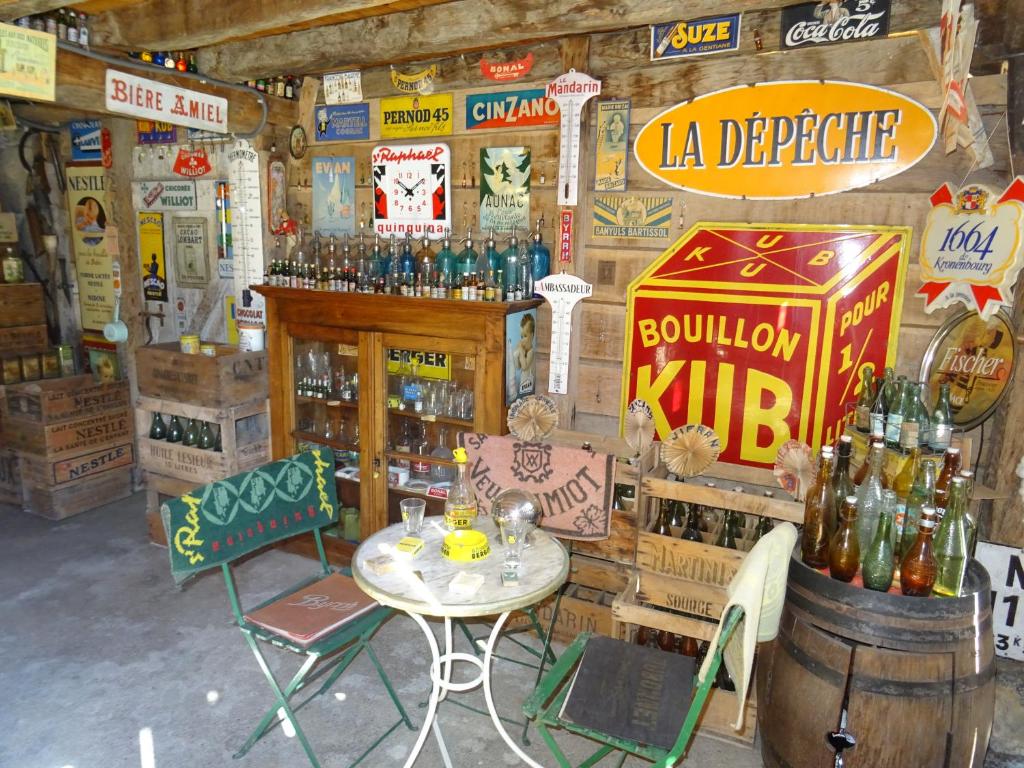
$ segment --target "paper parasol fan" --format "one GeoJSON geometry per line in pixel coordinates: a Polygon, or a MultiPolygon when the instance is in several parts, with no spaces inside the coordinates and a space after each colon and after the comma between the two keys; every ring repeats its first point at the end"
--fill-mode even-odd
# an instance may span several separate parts
{"type": "Polygon", "coordinates": [[[790,440],[780,446],[774,466],[773,473],[779,484],[785,491],[793,496],[796,501],[802,500],[813,479],[814,468],[812,462],[813,456],[812,449],[807,444],[794,440],[790,440]]]}
{"type": "Polygon", "coordinates": [[[700,424],[689,424],[675,430],[663,441],[661,449],[662,460],[670,471],[681,477],[693,477],[702,473],[716,461],[721,451],[720,440],[716,433],[710,428],[700,424]]]}
{"type": "Polygon", "coordinates": [[[628,446],[633,450],[635,455],[642,455],[652,444],[655,432],[652,409],[648,403],[641,399],[636,399],[629,404],[624,421],[624,439],[628,446]]]}
{"type": "Polygon", "coordinates": [[[557,407],[551,398],[541,395],[534,395],[517,400],[511,407],[508,414],[507,422],[510,432],[517,438],[530,442],[535,442],[547,438],[558,425],[558,418],[557,407]]]}

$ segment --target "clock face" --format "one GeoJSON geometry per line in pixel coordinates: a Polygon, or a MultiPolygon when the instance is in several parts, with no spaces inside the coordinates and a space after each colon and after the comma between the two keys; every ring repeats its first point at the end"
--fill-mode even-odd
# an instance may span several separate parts
{"type": "Polygon", "coordinates": [[[376,231],[385,236],[393,234],[401,236],[408,232],[415,237],[427,236],[436,239],[443,237],[445,230],[450,229],[450,149],[441,143],[424,145],[376,146],[371,156],[374,190],[374,219],[376,231]]]}
{"type": "Polygon", "coordinates": [[[296,159],[300,159],[305,155],[308,144],[305,129],[301,126],[293,126],[290,136],[290,153],[296,159]]]}

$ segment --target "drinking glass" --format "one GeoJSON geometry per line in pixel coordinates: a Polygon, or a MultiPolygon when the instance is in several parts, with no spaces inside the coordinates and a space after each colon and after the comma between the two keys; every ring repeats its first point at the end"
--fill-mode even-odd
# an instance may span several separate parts
{"type": "Polygon", "coordinates": [[[505,548],[504,569],[518,572],[522,565],[522,558],[529,524],[524,518],[506,518],[500,525],[502,540],[505,548]]]}
{"type": "Polygon", "coordinates": [[[418,499],[408,498],[400,501],[400,506],[401,516],[405,526],[405,532],[408,534],[415,534],[419,533],[422,527],[425,511],[425,499],[418,499]]]}

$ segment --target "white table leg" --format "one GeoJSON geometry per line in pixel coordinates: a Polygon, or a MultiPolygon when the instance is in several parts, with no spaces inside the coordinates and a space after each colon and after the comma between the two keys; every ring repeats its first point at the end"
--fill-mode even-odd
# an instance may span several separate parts
{"type": "MultiPolygon", "coordinates": [[[[428,701],[427,711],[423,725],[405,764],[404,768],[412,768],[421,751],[429,730],[433,727],[445,764],[446,768],[453,768],[436,722],[436,712],[441,689],[439,677],[431,673],[432,688],[428,701]]],[[[423,617],[418,614],[411,612],[407,614],[418,624],[425,635],[431,651],[431,672],[440,664],[440,656],[437,642],[430,627],[423,617]]]]}
{"type": "Polygon", "coordinates": [[[439,700],[443,701],[447,696],[451,679],[452,662],[451,655],[453,651],[453,637],[452,622],[450,618],[445,617],[444,624],[445,653],[443,657],[443,682],[439,700]]]}
{"type": "Polygon", "coordinates": [[[507,744],[522,761],[533,768],[545,768],[524,752],[520,747],[507,733],[502,723],[495,706],[491,688],[491,670],[494,648],[499,637],[503,626],[509,615],[509,612],[503,612],[498,618],[494,624],[486,645],[483,666],[483,682],[486,704],[495,728],[507,744]]]}

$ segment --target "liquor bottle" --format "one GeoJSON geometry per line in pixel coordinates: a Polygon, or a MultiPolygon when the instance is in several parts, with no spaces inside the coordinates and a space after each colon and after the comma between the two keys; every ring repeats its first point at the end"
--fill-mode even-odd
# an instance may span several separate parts
{"type": "Polygon", "coordinates": [[[542,279],[550,274],[551,257],[549,249],[542,241],[541,229],[544,222],[543,216],[536,221],[536,229],[532,236],[531,252],[532,264],[532,274],[534,283],[542,279]]]}
{"type": "Polygon", "coordinates": [[[76,45],[80,45],[79,27],[80,21],[75,11],[71,10],[68,13],[67,25],[68,23],[67,36],[67,41],[72,44],[76,45]]]}
{"type": "Polygon", "coordinates": [[[215,444],[215,439],[213,431],[209,422],[204,421],[199,431],[198,440],[198,448],[205,450],[211,450],[215,444]]]}
{"type": "Polygon", "coordinates": [[[195,53],[190,53],[188,59],[187,72],[194,74],[198,74],[198,68],[195,57],[195,53]]]}
{"type": "Polygon", "coordinates": [[[850,475],[850,461],[852,454],[852,436],[844,435],[840,437],[833,473],[831,480],[834,496],[838,503],[849,495],[855,494],[856,490],[850,475]]]}
{"type": "Polygon", "coordinates": [[[189,67],[188,62],[184,53],[185,52],[179,52],[176,61],[176,70],[183,73],[188,71],[189,67]]]}
{"type": "Polygon", "coordinates": [[[512,293],[519,276],[519,241],[516,235],[516,228],[513,226],[508,241],[508,246],[502,255],[503,261],[504,279],[504,283],[501,287],[506,301],[512,301],[512,293]]]}
{"type": "Polygon", "coordinates": [[[862,378],[861,389],[855,407],[855,427],[860,433],[869,434],[871,427],[871,414],[874,403],[872,396],[873,368],[867,365],[862,371],[862,378]]]}
{"type": "Polygon", "coordinates": [[[934,537],[934,554],[937,566],[936,578],[933,590],[936,595],[947,597],[955,597],[959,596],[969,559],[967,534],[964,511],[965,511],[966,483],[962,476],[952,478],[947,510],[936,530],[934,537]]]}
{"type": "Polygon", "coordinates": [[[45,31],[49,34],[56,36],[58,32],[58,20],[55,12],[51,12],[45,16],[45,31]]]}
{"type": "MultiPolygon", "coordinates": [[[[411,449],[412,439],[408,420],[404,418],[401,421],[401,426],[394,446],[395,452],[406,453],[411,453],[411,449]]],[[[407,460],[399,459],[395,463],[400,468],[409,469],[411,463],[407,460]]]]}
{"type": "Polygon", "coordinates": [[[905,384],[899,384],[897,397],[894,404],[890,406],[886,421],[885,440],[888,447],[898,449],[900,444],[900,438],[903,421],[906,415],[907,404],[909,403],[905,384]]]}
{"type": "Polygon", "coordinates": [[[164,68],[172,70],[176,68],[176,60],[174,52],[169,51],[165,53],[164,64],[164,68]]]}
{"type": "Polygon", "coordinates": [[[917,476],[920,463],[920,448],[916,447],[911,450],[909,457],[898,474],[894,478],[891,489],[895,492],[897,499],[897,506],[894,521],[894,531],[897,541],[901,538],[903,527],[907,501],[913,487],[914,481],[917,476]]]}
{"type": "Polygon", "coordinates": [[[189,447],[193,446],[197,443],[199,429],[195,419],[188,419],[182,438],[182,445],[189,447]]]}
{"type": "Polygon", "coordinates": [[[737,536],[739,532],[736,519],[729,510],[724,516],[721,528],[715,542],[715,546],[736,550],[738,549],[737,542],[737,536]]]}
{"type": "MultiPolygon", "coordinates": [[[[431,279],[434,273],[435,255],[430,246],[430,241],[428,237],[424,236],[421,241],[421,249],[416,253],[417,268],[417,272],[420,277],[421,285],[427,288],[427,292],[422,295],[430,295],[429,288],[431,279]]],[[[436,299],[436,294],[432,296],[436,299]]]]}
{"type": "Polygon", "coordinates": [[[765,535],[773,530],[774,526],[771,518],[767,516],[760,516],[753,532],[753,542],[756,542],[765,535]]]}
{"type": "Polygon", "coordinates": [[[67,16],[65,11],[62,7],[58,12],[57,19],[57,36],[59,40],[67,41],[68,33],[68,29],[67,16]]]}
{"type": "Polygon", "coordinates": [[[466,475],[467,457],[465,449],[460,447],[453,450],[453,458],[456,464],[456,475],[444,504],[444,521],[449,530],[472,527],[473,522],[478,513],[478,507],[475,495],[466,475]]]}
{"type": "Polygon", "coordinates": [[[886,502],[883,507],[875,537],[866,551],[862,568],[862,579],[866,588],[877,591],[887,592],[892,584],[894,573],[894,564],[892,539],[893,521],[893,510],[895,506],[895,494],[891,491],[886,491],[886,502]]]}
{"type": "Polygon", "coordinates": [[[157,440],[161,440],[167,438],[168,429],[159,412],[154,414],[149,433],[149,438],[157,440]]]}
{"type": "Polygon", "coordinates": [[[883,502],[882,467],[885,456],[885,449],[883,445],[876,443],[871,446],[867,459],[869,469],[868,476],[858,489],[857,495],[858,515],[858,533],[860,541],[869,542],[873,540],[883,502]]]}
{"type": "Polygon", "coordinates": [[[167,431],[167,441],[171,443],[181,442],[183,437],[184,430],[179,419],[176,415],[172,415],[167,431]]]}
{"type": "Polygon", "coordinates": [[[682,539],[699,543],[703,542],[700,530],[700,524],[699,513],[697,505],[691,505],[688,511],[684,527],[680,537],[682,539]]]}
{"type": "Polygon", "coordinates": [[[950,386],[948,382],[944,382],[940,385],[938,398],[932,416],[932,426],[930,446],[935,452],[944,452],[950,445],[952,436],[953,422],[952,413],[950,405],[950,386]]]}
{"type": "Polygon", "coordinates": [[[858,517],[857,500],[856,496],[848,496],[844,501],[840,510],[838,527],[831,539],[828,548],[828,564],[830,576],[834,579],[846,582],[850,582],[855,576],[860,565],[861,553],[859,543],[857,521],[858,517]]]}
{"type": "Polygon", "coordinates": [[[284,97],[291,100],[295,98],[295,91],[294,80],[293,76],[290,75],[285,78],[285,90],[284,97]]]}
{"type": "Polygon", "coordinates": [[[974,485],[975,481],[974,472],[970,470],[961,470],[959,476],[963,478],[965,482],[964,520],[967,533],[968,553],[970,557],[974,558],[977,541],[978,529],[978,522],[975,515],[971,512],[970,503],[973,498],[974,485]]]}
{"type": "Polygon", "coordinates": [[[673,536],[670,524],[670,515],[669,506],[666,499],[662,499],[659,508],[659,514],[653,529],[654,533],[666,536],[673,536]]]}
{"type": "Polygon", "coordinates": [[[12,247],[8,246],[5,250],[5,254],[2,263],[3,283],[20,283],[24,282],[24,268],[22,260],[12,247]]]}
{"type": "Polygon", "coordinates": [[[78,42],[81,47],[88,50],[90,43],[90,35],[87,16],[84,12],[79,12],[79,30],[78,34],[79,38],[78,42]]]}
{"type": "Polygon", "coordinates": [[[683,527],[684,523],[684,503],[677,500],[669,500],[670,526],[678,528],[683,527]]]}
{"type": "Polygon", "coordinates": [[[944,453],[942,466],[936,479],[934,496],[937,519],[941,520],[947,505],[950,483],[953,477],[957,476],[961,468],[961,457],[960,448],[950,447],[944,453]]]}
{"type": "Polygon", "coordinates": [[[834,507],[834,498],[831,494],[832,459],[827,453],[821,451],[815,483],[807,493],[805,502],[804,523],[801,548],[803,562],[813,568],[819,569],[827,566],[830,532],[828,521],[830,513],[828,507],[831,498],[834,507]]]}
{"type": "Polygon", "coordinates": [[[934,556],[933,543],[936,516],[934,507],[927,505],[922,508],[917,536],[914,542],[908,550],[901,562],[900,570],[901,588],[903,594],[910,596],[927,597],[931,595],[937,574],[937,564],[934,556]]]}
{"type": "MultiPolygon", "coordinates": [[[[442,425],[439,430],[438,442],[430,453],[431,457],[452,461],[453,451],[448,447],[448,428],[442,425]]],[[[434,482],[444,482],[451,481],[454,477],[455,473],[454,468],[444,464],[431,464],[431,475],[434,482]]]]}
{"type": "Polygon", "coordinates": [[[410,463],[410,476],[415,479],[424,480],[430,480],[431,466],[427,459],[430,454],[430,448],[424,424],[414,422],[411,449],[413,457],[410,463]]]}

